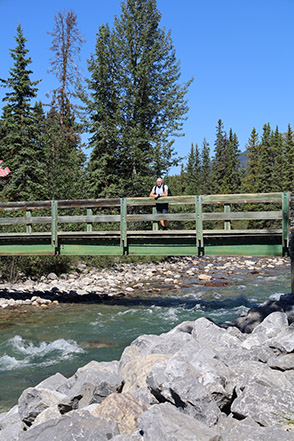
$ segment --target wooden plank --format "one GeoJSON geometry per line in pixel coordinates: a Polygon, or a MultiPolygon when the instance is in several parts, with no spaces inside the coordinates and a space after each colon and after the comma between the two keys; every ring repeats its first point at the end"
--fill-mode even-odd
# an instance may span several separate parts
{"type": "Polygon", "coordinates": [[[51,217],[43,216],[41,217],[25,217],[9,218],[11,217],[5,218],[0,218],[0,226],[9,225],[21,225],[38,224],[42,224],[51,223],[51,217]]]}
{"type": "Polygon", "coordinates": [[[178,220],[181,221],[190,220],[194,220],[194,222],[196,217],[195,213],[174,213],[170,214],[137,214],[127,215],[127,220],[130,221],[141,221],[139,222],[148,221],[160,221],[161,219],[166,220],[170,220],[174,221],[178,220]]]}
{"type": "Polygon", "coordinates": [[[59,200],[58,203],[58,207],[59,209],[70,208],[91,208],[100,207],[104,208],[111,207],[119,207],[120,205],[120,201],[119,197],[114,199],[97,199],[75,200],[59,200]]]}
{"type": "MultiPolygon", "coordinates": [[[[162,197],[160,198],[160,203],[169,203],[173,205],[177,205],[194,204],[195,202],[195,196],[170,196],[166,197],[162,197]]],[[[146,198],[127,198],[127,205],[130,206],[152,206],[156,205],[159,201],[155,201],[154,198],[148,197],[144,197],[146,198]]]]}
{"type": "Polygon", "coordinates": [[[86,215],[61,216],[59,214],[58,219],[58,223],[78,223],[109,222],[120,222],[121,217],[119,216],[121,215],[94,215],[90,216],[86,215]]]}
{"type": "Polygon", "coordinates": [[[42,209],[50,209],[51,207],[51,201],[22,201],[20,202],[0,202],[0,211],[25,210],[42,209]]]}
{"type": "Polygon", "coordinates": [[[282,193],[265,193],[243,194],[233,194],[211,195],[202,195],[202,204],[214,204],[237,203],[242,203],[240,204],[247,203],[282,203],[282,193]]]}
{"type": "Polygon", "coordinates": [[[203,213],[203,220],[214,220],[218,221],[223,220],[221,221],[236,220],[250,220],[257,219],[261,220],[264,219],[266,220],[275,219],[279,220],[282,219],[282,211],[261,211],[259,212],[239,212],[221,213],[223,212],[217,213],[203,213]]]}
{"type": "Polygon", "coordinates": [[[204,230],[203,233],[205,235],[260,235],[258,234],[265,235],[271,235],[282,234],[282,229],[257,229],[229,230],[225,230],[220,229],[211,230],[213,229],[209,230],[204,230]]]}

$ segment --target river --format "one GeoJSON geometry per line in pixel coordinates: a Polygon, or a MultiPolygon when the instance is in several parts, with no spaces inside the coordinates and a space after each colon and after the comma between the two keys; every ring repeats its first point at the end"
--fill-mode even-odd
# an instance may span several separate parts
{"type": "Polygon", "coordinates": [[[266,300],[278,299],[280,295],[290,292],[290,266],[286,264],[278,267],[271,266],[260,271],[237,271],[228,278],[229,283],[219,283],[225,286],[206,286],[190,278],[185,287],[179,290],[166,290],[148,298],[145,294],[142,298],[138,290],[135,299],[120,299],[103,304],[62,304],[43,310],[32,307],[22,307],[14,309],[0,310],[0,412],[5,411],[14,405],[23,390],[58,372],[69,377],[80,367],[92,360],[103,361],[119,359],[124,348],[139,335],[146,333],[160,334],[169,330],[183,321],[196,319],[202,316],[209,317],[216,322],[234,319],[242,312],[266,300]]]}

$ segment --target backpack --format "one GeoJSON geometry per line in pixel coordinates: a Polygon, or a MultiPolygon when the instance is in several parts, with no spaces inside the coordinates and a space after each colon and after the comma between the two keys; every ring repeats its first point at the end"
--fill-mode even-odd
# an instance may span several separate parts
{"type": "MultiPolygon", "coordinates": [[[[170,189],[168,186],[168,196],[172,196],[172,194],[170,189]]],[[[156,191],[156,187],[158,186],[154,186],[153,189],[154,194],[156,191]]],[[[165,190],[165,184],[163,184],[163,193],[165,190]]]]}

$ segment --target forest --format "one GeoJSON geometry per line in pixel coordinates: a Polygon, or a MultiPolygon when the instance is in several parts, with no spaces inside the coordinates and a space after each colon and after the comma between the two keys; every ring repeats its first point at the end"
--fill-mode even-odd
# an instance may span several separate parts
{"type": "Polygon", "coordinates": [[[154,0],[125,0],[121,6],[121,15],[115,18],[113,26],[104,23],[98,29],[95,48],[89,60],[87,77],[82,77],[79,67],[79,55],[84,41],[78,27],[78,18],[74,11],[60,12],[55,16],[55,26],[52,32],[51,59],[47,70],[57,78],[58,86],[48,97],[49,103],[42,103],[38,98],[38,81],[32,81],[31,59],[26,45],[27,41],[21,24],[17,25],[14,48],[10,49],[11,67],[5,79],[0,79],[0,84],[5,90],[0,118],[0,153],[1,165],[10,169],[10,174],[0,182],[1,201],[104,198],[148,195],[157,176],[162,176],[174,195],[190,194],[245,193],[293,191],[294,179],[294,142],[290,123],[285,134],[265,123],[260,134],[254,127],[248,137],[245,153],[241,153],[237,134],[231,128],[227,134],[221,119],[217,120],[214,146],[209,146],[205,138],[202,145],[192,144],[187,158],[181,158],[174,148],[175,137],[183,135],[183,125],[189,110],[186,94],[193,79],[181,84],[181,72],[170,33],[159,27],[161,15],[154,0]],[[181,172],[177,175],[169,175],[171,167],[181,165],[181,172]],[[87,134],[87,142],[82,142],[83,134],[87,134]]]}

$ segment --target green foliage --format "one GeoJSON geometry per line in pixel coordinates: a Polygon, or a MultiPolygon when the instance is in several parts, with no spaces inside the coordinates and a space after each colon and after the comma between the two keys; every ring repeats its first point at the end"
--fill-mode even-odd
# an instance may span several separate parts
{"type": "Polygon", "coordinates": [[[96,50],[89,63],[91,78],[88,82],[90,97],[86,104],[90,117],[89,125],[92,135],[89,146],[93,148],[89,163],[90,191],[95,197],[112,194],[115,187],[116,194],[130,195],[137,185],[144,185],[150,176],[154,179],[159,175],[167,172],[170,167],[178,162],[174,151],[171,136],[179,135],[188,109],[185,97],[190,82],[183,85],[179,84],[180,70],[175,54],[170,34],[159,28],[160,16],[155,0],[128,0],[122,3],[122,12],[120,17],[116,17],[113,30],[107,24],[100,27],[97,36],[96,50]]]}
{"type": "Polygon", "coordinates": [[[33,141],[36,135],[36,128],[33,110],[31,106],[31,101],[36,95],[38,81],[31,81],[30,77],[33,72],[28,68],[31,63],[31,59],[27,57],[28,51],[25,46],[26,40],[23,34],[22,27],[18,25],[15,39],[17,44],[15,48],[9,51],[14,62],[14,66],[10,70],[10,77],[6,80],[2,80],[2,85],[10,90],[6,94],[3,100],[6,103],[3,109],[0,143],[0,151],[1,157],[12,172],[8,179],[10,185],[4,187],[2,194],[2,198],[10,200],[18,197],[24,200],[29,200],[36,199],[38,186],[36,183],[38,180],[38,161],[41,155],[33,141]]]}
{"type": "Polygon", "coordinates": [[[294,146],[293,133],[290,124],[288,126],[288,130],[284,144],[285,145],[284,156],[284,191],[289,191],[294,192],[294,146]]]}

